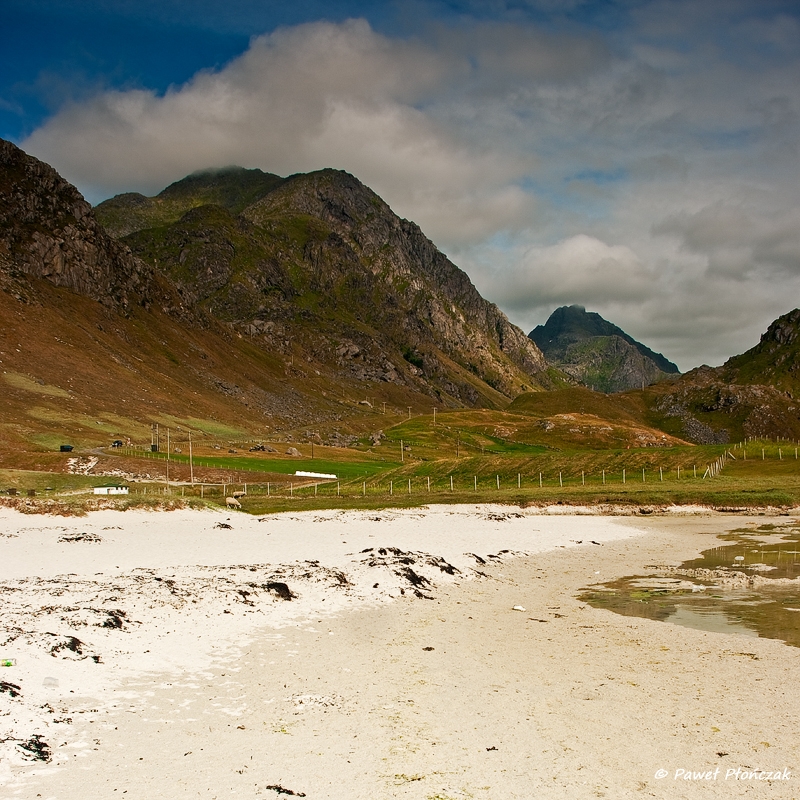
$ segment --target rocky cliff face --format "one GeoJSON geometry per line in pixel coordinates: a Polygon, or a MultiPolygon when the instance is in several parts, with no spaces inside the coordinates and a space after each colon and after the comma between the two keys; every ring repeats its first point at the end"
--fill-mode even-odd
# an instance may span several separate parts
{"type": "Polygon", "coordinates": [[[128,248],[113,240],[97,222],[90,206],[73,186],[63,180],[53,168],[26,154],[10,142],[0,140],[0,254],[11,272],[45,279],[109,306],[125,310],[133,304],[146,303],[151,293],[152,269],[133,256],[128,248]]]}
{"type": "MultiPolygon", "coordinates": [[[[415,224],[398,218],[381,198],[347,173],[330,169],[281,181],[265,192],[262,180],[260,196],[236,213],[242,202],[229,192],[227,204],[197,204],[177,220],[131,233],[122,239],[135,253],[166,274],[179,287],[185,302],[200,307],[267,349],[287,354],[297,352],[332,365],[349,379],[394,383],[457,404],[496,404],[548,381],[548,365],[538,348],[495,307],[481,297],[466,275],[437,250],[415,224]]],[[[201,198],[208,194],[200,175],[192,181],[201,198]]],[[[115,223],[124,230],[119,201],[114,204],[115,223]]]]}
{"type": "Polygon", "coordinates": [[[549,367],[540,350],[494,305],[483,299],[465,273],[446,258],[414,223],[397,217],[382,199],[349,174],[332,169],[293,178],[245,210],[243,216],[257,224],[269,224],[274,218],[293,210],[320,221],[327,229],[324,239],[308,243],[303,256],[319,271],[326,258],[327,247],[350,251],[343,260],[350,270],[355,268],[380,291],[384,291],[387,309],[393,318],[395,334],[405,343],[412,346],[423,345],[430,341],[458,360],[467,357],[470,368],[478,367],[481,372],[497,374],[498,379],[510,389],[514,379],[509,363],[529,375],[541,374],[549,367]]]}
{"type": "Polygon", "coordinates": [[[678,374],[677,366],[658,353],[654,352],[596,313],[588,312],[581,306],[565,306],[555,310],[545,324],[534,329],[528,336],[539,346],[546,358],[580,383],[596,390],[608,393],[640,388],[678,374]]]}

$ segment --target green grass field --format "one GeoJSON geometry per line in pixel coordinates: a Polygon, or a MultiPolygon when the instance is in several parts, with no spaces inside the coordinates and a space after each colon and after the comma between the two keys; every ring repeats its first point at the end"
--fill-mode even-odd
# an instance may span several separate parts
{"type": "MultiPolygon", "coordinates": [[[[406,455],[404,461],[381,461],[374,454],[363,460],[346,460],[225,455],[194,460],[198,472],[207,460],[210,469],[227,470],[230,474],[225,483],[198,478],[194,486],[187,479],[130,483],[131,495],[118,501],[122,508],[170,501],[216,505],[223,504],[226,493],[248,490],[241,500],[245,512],[259,514],[294,509],[405,507],[436,503],[475,503],[593,505],[665,506],[675,504],[697,504],[723,508],[786,507],[800,505],[800,465],[794,445],[751,441],[746,446],[706,446],[597,451],[519,451],[511,446],[506,452],[425,460],[406,455]],[[337,474],[338,479],[315,481],[293,477],[296,469],[337,474]],[[718,475],[708,476],[706,467],[727,453],[726,463],[718,475]],[[264,473],[272,473],[277,480],[263,480],[264,473]]],[[[24,498],[32,488],[38,497],[57,498],[76,509],[82,502],[96,502],[91,488],[112,481],[106,477],[0,469],[0,489],[15,488],[24,498]]],[[[166,462],[165,454],[148,454],[141,462],[166,462]]],[[[172,461],[185,465],[189,457],[178,453],[172,461]]],[[[354,459],[356,450],[345,454],[354,459]]]]}
{"type": "MultiPolygon", "coordinates": [[[[334,474],[342,480],[368,479],[388,469],[392,469],[400,465],[399,461],[384,461],[378,457],[364,458],[364,453],[354,452],[354,460],[328,458],[294,457],[271,457],[267,454],[229,455],[198,455],[192,458],[195,469],[225,470],[236,474],[244,480],[247,473],[256,473],[292,477],[297,470],[330,474],[334,474]]],[[[158,461],[161,465],[167,462],[167,453],[150,453],[123,448],[120,454],[140,458],[144,461],[158,461]]],[[[189,466],[189,457],[186,453],[173,454],[168,458],[171,464],[189,466]]],[[[318,453],[326,448],[316,448],[318,453]]]]}

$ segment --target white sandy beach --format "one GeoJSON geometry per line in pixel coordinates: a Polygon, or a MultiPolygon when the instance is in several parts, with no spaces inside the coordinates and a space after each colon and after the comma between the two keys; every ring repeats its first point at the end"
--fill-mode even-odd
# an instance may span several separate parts
{"type": "Polygon", "coordinates": [[[747,523],[746,518],[709,515],[624,518],[548,514],[500,506],[449,506],[376,512],[308,512],[256,518],[224,511],[96,512],[82,519],[31,515],[0,509],[0,581],[3,640],[0,657],[16,661],[0,673],[7,690],[0,693],[0,797],[98,800],[118,796],[157,798],[232,797],[386,798],[799,797],[797,721],[800,702],[789,681],[800,663],[800,651],[780,642],[732,633],[709,633],[595,609],[577,600],[581,588],[659,564],[675,564],[714,544],[714,535],[747,523]],[[791,775],[766,780],[756,769],[791,775]],[[713,776],[685,780],[681,769],[713,776]]]}

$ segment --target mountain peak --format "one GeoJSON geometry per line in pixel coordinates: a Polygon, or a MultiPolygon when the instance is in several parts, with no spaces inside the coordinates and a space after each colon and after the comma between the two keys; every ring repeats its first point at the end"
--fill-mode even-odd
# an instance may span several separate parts
{"type": "Polygon", "coordinates": [[[677,366],[660,354],[653,351],[595,312],[588,312],[581,304],[557,308],[544,325],[537,326],[529,335],[549,360],[583,384],[605,392],[623,391],[648,385],[679,372],[677,366]]]}

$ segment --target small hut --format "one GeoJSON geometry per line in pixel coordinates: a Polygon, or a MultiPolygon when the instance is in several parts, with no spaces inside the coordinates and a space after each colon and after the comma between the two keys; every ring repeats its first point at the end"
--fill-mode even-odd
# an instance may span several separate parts
{"type": "Polygon", "coordinates": [[[116,484],[108,484],[94,487],[93,492],[96,495],[125,495],[129,494],[129,488],[130,487],[116,484]]]}

